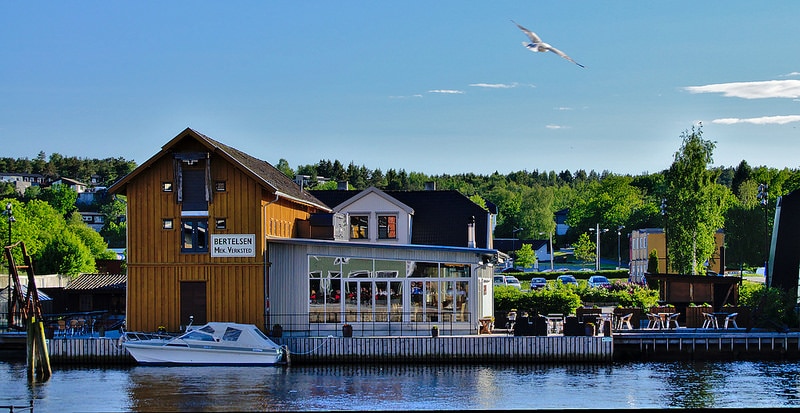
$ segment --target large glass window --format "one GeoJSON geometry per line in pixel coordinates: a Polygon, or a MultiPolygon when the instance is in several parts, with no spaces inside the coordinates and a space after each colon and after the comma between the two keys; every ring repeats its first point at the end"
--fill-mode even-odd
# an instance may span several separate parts
{"type": "Polygon", "coordinates": [[[208,222],[207,218],[197,219],[196,217],[191,219],[182,219],[182,226],[183,230],[182,237],[181,251],[185,253],[193,253],[208,252],[208,222]]]}
{"type": "Polygon", "coordinates": [[[378,217],[378,239],[396,239],[397,237],[396,229],[397,223],[397,216],[393,215],[382,215],[378,217]]]}
{"type": "Polygon", "coordinates": [[[350,215],[350,239],[368,239],[369,235],[368,227],[369,217],[365,215],[350,215]]]}
{"type": "Polygon", "coordinates": [[[380,322],[470,322],[468,299],[470,288],[470,265],[464,264],[370,259],[345,257],[309,256],[309,321],[313,323],[356,322],[371,323],[380,322]]]}

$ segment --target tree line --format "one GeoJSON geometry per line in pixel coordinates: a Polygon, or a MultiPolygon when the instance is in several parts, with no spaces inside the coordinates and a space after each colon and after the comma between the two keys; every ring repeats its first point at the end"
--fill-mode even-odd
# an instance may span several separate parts
{"type": "MultiPolygon", "coordinates": [[[[744,159],[736,166],[713,166],[713,151],[717,143],[702,138],[702,128],[692,128],[681,133],[682,145],[676,152],[673,164],[666,170],[638,175],[616,174],[610,171],[540,171],[536,169],[485,175],[471,173],[434,175],[391,169],[383,171],[350,162],[346,167],[338,160],[321,160],[317,163],[292,168],[286,159],[281,159],[274,165],[287,176],[306,175],[311,177],[310,189],[336,189],[337,182],[346,181],[352,189],[359,190],[372,186],[385,190],[424,190],[427,182],[435,182],[437,189],[458,191],[480,204],[484,201],[490,202],[499,208],[494,238],[547,239],[552,232],[555,248],[576,244],[592,228],[601,227],[601,257],[617,257],[617,240],[622,257],[626,260],[629,247],[627,235],[633,229],[666,228],[670,266],[684,273],[696,272],[713,247],[713,233],[720,229],[725,231],[726,261],[728,268],[750,268],[763,265],[768,249],[777,198],[800,187],[800,170],[787,168],[751,167],[744,159]],[[555,236],[555,212],[567,210],[568,233],[562,236],[555,236]]],[[[133,170],[136,164],[123,158],[87,159],[52,154],[49,158],[42,152],[33,160],[0,158],[0,172],[37,173],[50,177],[69,177],[84,181],[98,175],[104,185],[109,185],[133,170]]],[[[124,245],[125,227],[120,218],[124,213],[124,202],[114,197],[102,197],[100,203],[90,207],[107,215],[102,237],[112,246],[124,245]]],[[[20,196],[4,183],[0,187],[0,197],[13,198],[18,201],[43,200],[69,220],[68,201],[52,192],[36,193],[20,196]]]]}
{"type": "Polygon", "coordinates": [[[744,159],[736,166],[713,166],[713,152],[717,143],[703,138],[701,126],[681,133],[682,146],[676,151],[673,164],[667,170],[637,175],[622,175],[607,171],[519,171],[503,174],[478,175],[473,173],[434,175],[390,169],[385,172],[351,163],[345,167],[340,161],[320,160],[317,164],[301,165],[293,170],[284,158],[276,166],[288,176],[311,175],[311,189],[336,189],[336,182],[346,181],[352,189],[359,190],[372,186],[389,190],[423,190],[426,182],[435,182],[437,189],[456,190],[473,199],[477,196],[498,206],[498,215],[494,238],[547,239],[553,232],[555,248],[575,244],[593,228],[601,227],[601,257],[617,257],[618,244],[623,259],[627,259],[629,244],[626,234],[635,229],[666,228],[670,267],[683,273],[698,273],[702,263],[714,252],[713,234],[718,230],[725,231],[726,263],[728,267],[750,269],[763,265],[769,246],[765,240],[770,239],[777,198],[800,188],[800,170],[787,168],[752,167],[744,159]],[[570,228],[565,236],[555,236],[554,214],[568,209],[567,222],[570,228]],[[330,182],[318,183],[318,177],[329,178],[330,182]]]}

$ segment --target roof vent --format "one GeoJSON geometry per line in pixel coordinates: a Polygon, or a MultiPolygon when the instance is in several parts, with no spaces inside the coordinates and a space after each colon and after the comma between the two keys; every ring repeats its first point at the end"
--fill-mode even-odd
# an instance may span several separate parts
{"type": "Polygon", "coordinates": [[[436,189],[436,183],[433,181],[427,181],[429,182],[425,182],[424,187],[425,190],[428,191],[435,191],[436,189]]]}

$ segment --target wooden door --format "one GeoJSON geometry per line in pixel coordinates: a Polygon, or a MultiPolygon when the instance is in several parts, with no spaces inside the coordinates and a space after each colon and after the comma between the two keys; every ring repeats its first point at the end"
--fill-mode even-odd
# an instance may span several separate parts
{"type": "Polygon", "coordinates": [[[190,320],[190,316],[194,316],[192,324],[196,326],[207,323],[207,293],[206,282],[200,281],[180,282],[180,323],[184,326],[189,324],[190,320]]]}

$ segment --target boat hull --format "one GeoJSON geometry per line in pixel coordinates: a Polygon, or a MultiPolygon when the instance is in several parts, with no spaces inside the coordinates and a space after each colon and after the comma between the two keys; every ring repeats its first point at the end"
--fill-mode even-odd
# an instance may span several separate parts
{"type": "Polygon", "coordinates": [[[123,345],[139,364],[150,365],[248,365],[265,366],[282,364],[283,359],[281,350],[272,350],[252,349],[248,351],[244,350],[234,350],[226,349],[174,347],[162,344],[133,343],[127,342],[123,345]]]}

